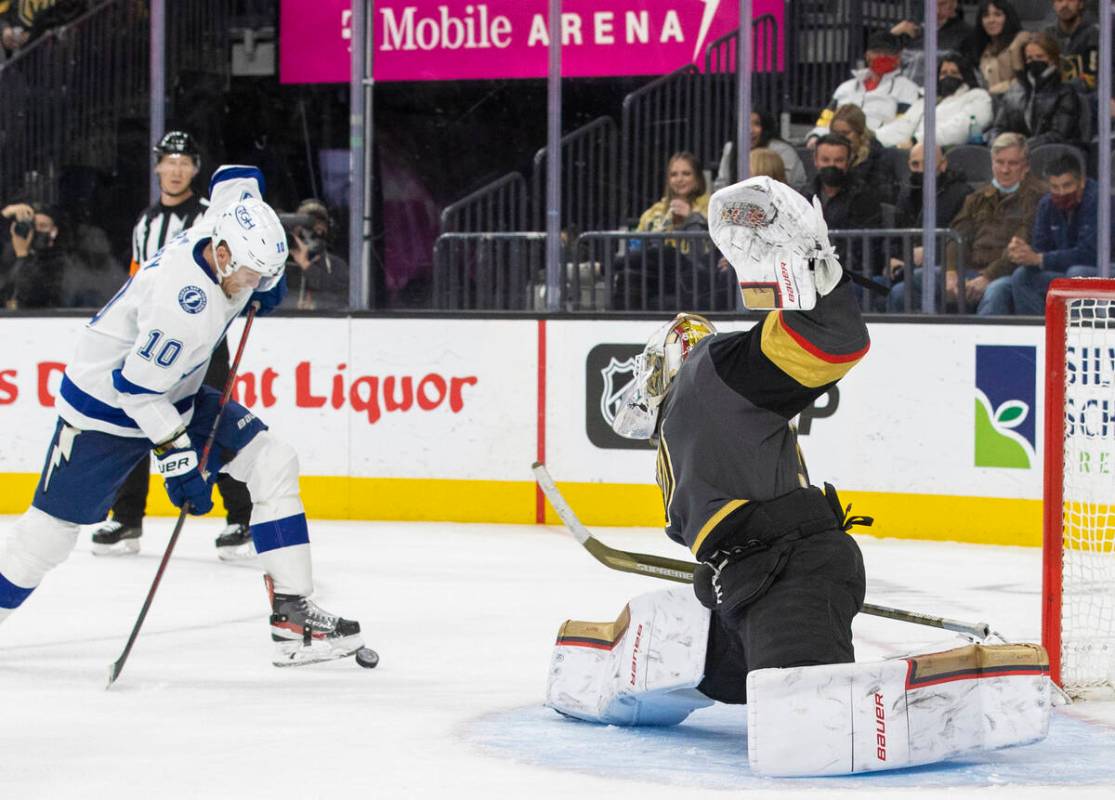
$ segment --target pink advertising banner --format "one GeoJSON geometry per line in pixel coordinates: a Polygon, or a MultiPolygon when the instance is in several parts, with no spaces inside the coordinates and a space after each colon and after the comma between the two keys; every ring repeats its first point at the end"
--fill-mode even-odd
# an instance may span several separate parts
{"type": "MultiPolygon", "coordinates": [[[[373,13],[374,73],[376,81],[423,81],[546,77],[549,41],[548,0],[377,0],[369,4],[373,13]]],[[[738,27],[738,0],[562,0],[562,74],[567,77],[590,77],[665,74],[692,62],[702,67],[707,45],[738,27]]],[[[349,82],[352,0],[282,0],[280,14],[280,79],[282,83],[349,82]]],[[[783,0],[753,0],[753,16],[772,15],[781,39],[783,0]]]]}

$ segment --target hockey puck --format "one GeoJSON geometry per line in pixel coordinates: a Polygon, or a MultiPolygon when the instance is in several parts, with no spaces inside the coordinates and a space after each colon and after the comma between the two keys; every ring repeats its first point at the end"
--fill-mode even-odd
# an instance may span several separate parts
{"type": "Polygon", "coordinates": [[[379,657],[376,651],[366,647],[362,647],[356,651],[354,655],[356,663],[361,667],[368,669],[373,669],[379,664],[379,657]]]}

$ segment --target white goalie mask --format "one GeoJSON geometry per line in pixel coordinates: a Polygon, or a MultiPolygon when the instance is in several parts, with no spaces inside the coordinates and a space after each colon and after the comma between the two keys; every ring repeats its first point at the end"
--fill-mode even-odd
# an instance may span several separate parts
{"type": "Polygon", "coordinates": [[[288,254],[286,233],[278,217],[268,204],[258,198],[250,197],[227,207],[217,218],[212,235],[212,242],[215,263],[217,246],[224,241],[232,255],[229,264],[223,269],[217,264],[216,270],[220,278],[228,277],[241,267],[246,267],[263,275],[256,291],[266,291],[274,286],[283,274],[288,254]]]}
{"type": "Polygon", "coordinates": [[[818,296],[827,295],[841,280],[842,269],[828,237],[828,231],[819,202],[815,196],[812,204],[789,186],[765,176],[758,176],[721,189],[711,197],[709,209],[709,228],[711,237],[720,251],[736,271],[745,305],[749,308],[785,308],[812,309],[818,296]]]}
{"type": "Polygon", "coordinates": [[[626,438],[647,440],[655,435],[659,408],[666,395],[673,380],[694,346],[703,339],[716,333],[714,325],[702,316],[689,313],[682,313],[660,328],[648,340],[643,351],[636,359],[635,377],[621,395],[612,427],[615,433],[626,438]]]}

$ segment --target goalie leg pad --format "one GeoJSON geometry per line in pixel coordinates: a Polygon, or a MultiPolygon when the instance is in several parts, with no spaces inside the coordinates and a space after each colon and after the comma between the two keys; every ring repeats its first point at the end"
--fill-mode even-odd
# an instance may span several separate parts
{"type": "Polygon", "coordinates": [[[672,725],[682,722],[692,711],[713,703],[695,689],[703,677],[710,616],[710,612],[699,604],[688,586],[641,595],[633,599],[613,623],[566,621],[560,629],[551,661],[545,704],[563,714],[588,721],[619,725],[672,725]]]}
{"type": "Polygon", "coordinates": [[[77,524],[62,520],[32,506],[15,522],[15,531],[6,548],[0,555],[0,621],[25,601],[49,571],[60,564],[68,557],[76,542],[79,528],[77,524]]]}
{"type": "Polygon", "coordinates": [[[1039,645],[971,645],[948,651],[879,662],[755,670],[748,675],[748,750],[751,769],[757,774],[773,776],[835,775],[892,769],[932,763],[960,755],[1039,741],[1047,735],[1051,705],[1047,654],[1039,645]]]}

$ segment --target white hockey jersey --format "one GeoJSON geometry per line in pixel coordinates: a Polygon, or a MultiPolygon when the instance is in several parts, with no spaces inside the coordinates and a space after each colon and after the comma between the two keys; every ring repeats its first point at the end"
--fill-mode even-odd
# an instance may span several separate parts
{"type": "Polygon", "coordinates": [[[153,443],[163,442],[192,418],[194,397],[203,381],[211,354],[235,318],[243,311],[253,293],[249,289],[230,299],[223,292],[216,274],[203,257],[216,216],[213,210],[247,198],[262,196],[262,175],[253,167],[225,166],[217,170],[210,186],[210,214],[192,229],[178,234],[153,256],[87,324],[78,339],[76,350],[64,373],[56,404],[61,417],[73,427],[133,438],[145,437],[153,443]]]}

